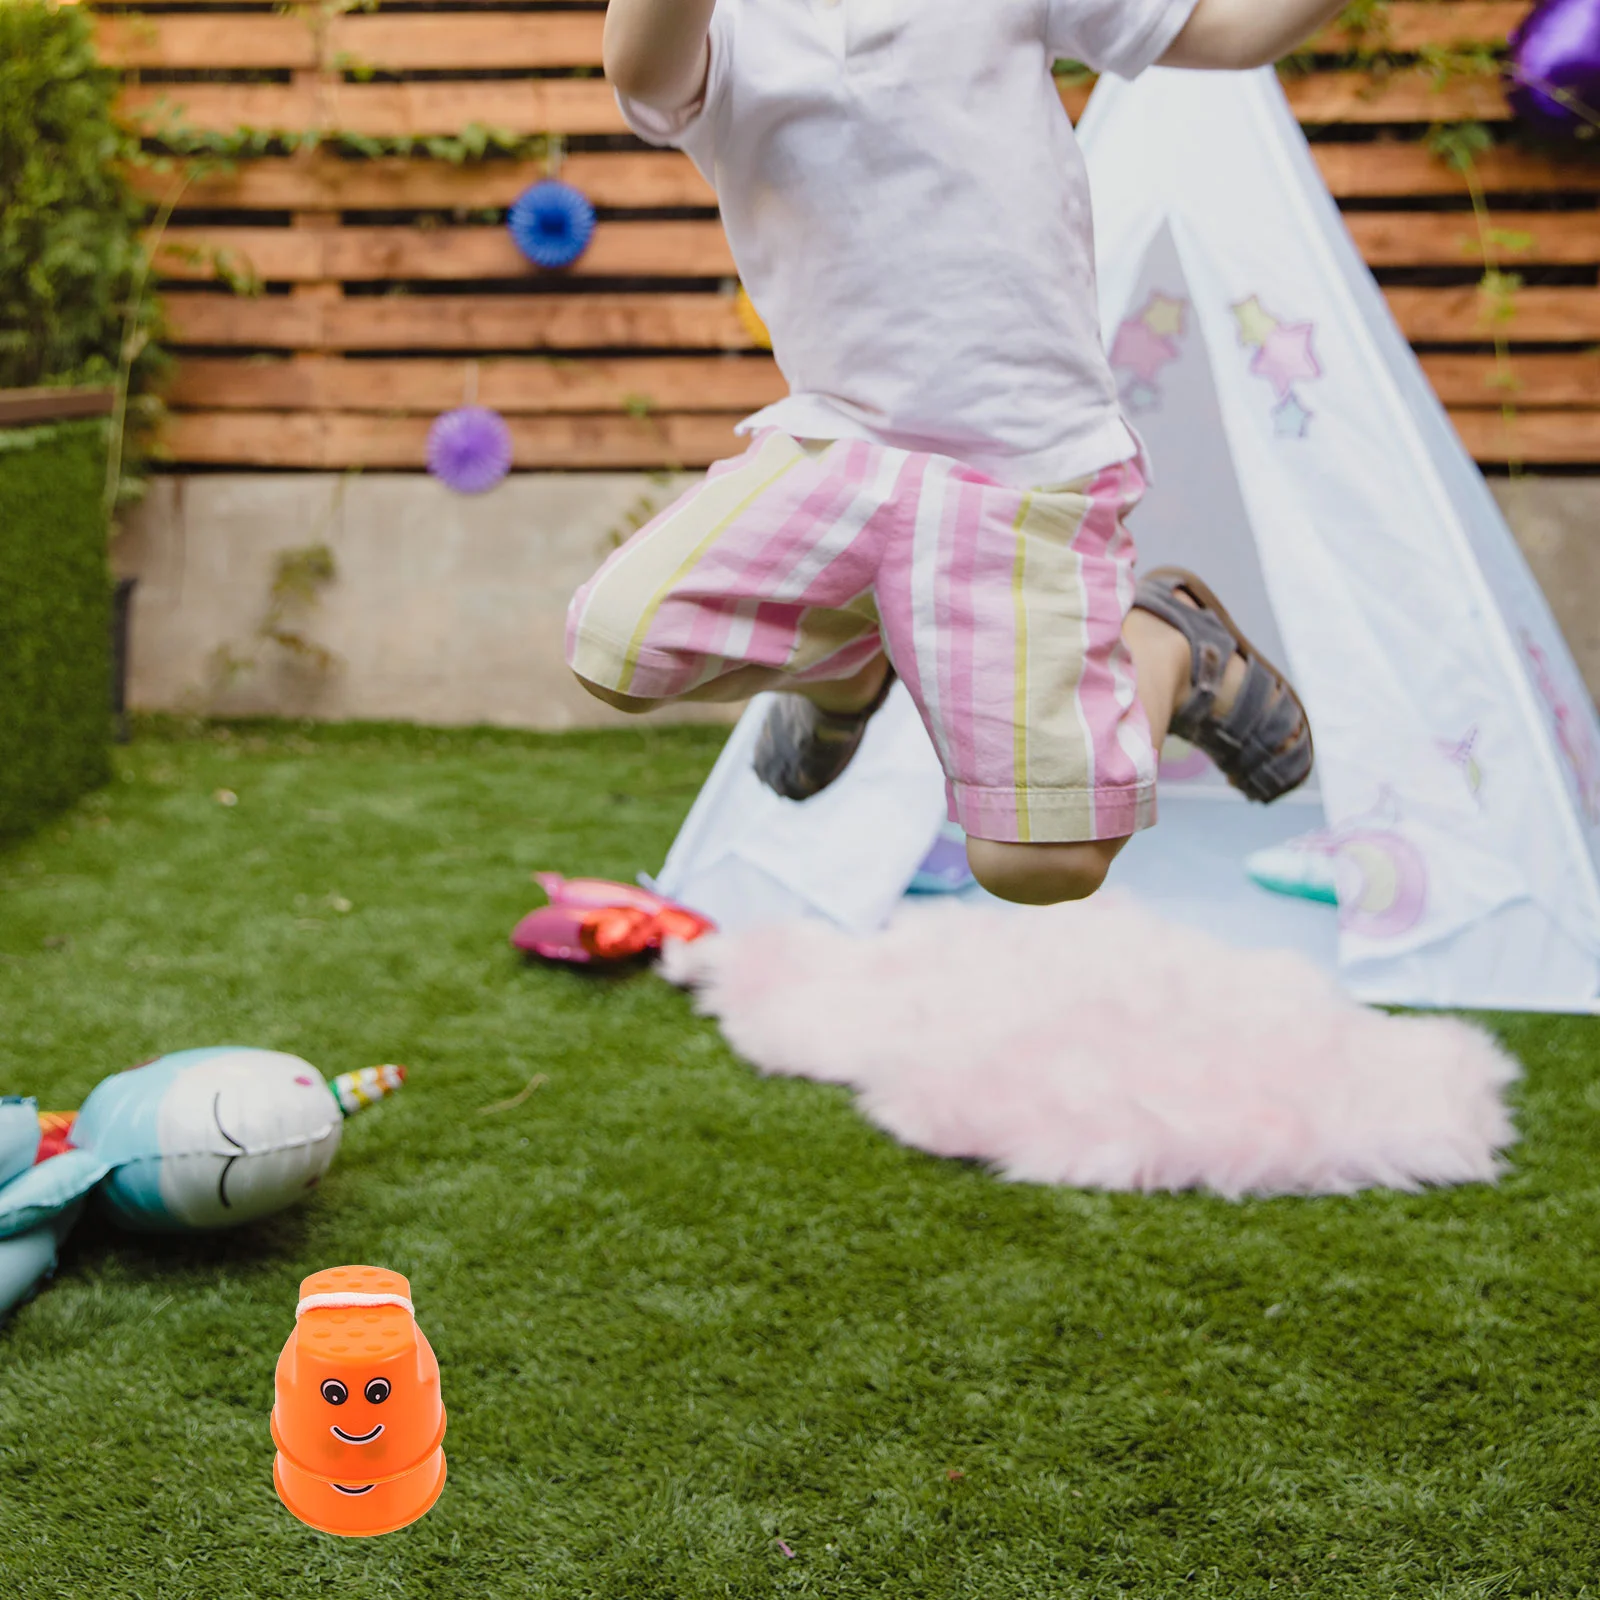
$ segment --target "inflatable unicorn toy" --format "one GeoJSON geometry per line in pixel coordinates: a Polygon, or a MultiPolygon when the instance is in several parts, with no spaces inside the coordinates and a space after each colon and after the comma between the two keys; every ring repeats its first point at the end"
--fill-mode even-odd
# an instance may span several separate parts
{"type": "Polygon", "coordinates": [[[321,1180],[338,1148],[344,1118],[399,1088],[406,1074],[399,1066],[370,1068],[326,1082],[313,1066],[293,1055],[261,1049],[218,1047],[178,1051],[101,1081],[77,1113],[40,1113],[33,1098],[0,1096],[0,1320],[54,1270],[58,1249],[91,1196],[116,1223],[135,1232],[207,1230],[243,1224],[287,1208],[321,1180]]]}

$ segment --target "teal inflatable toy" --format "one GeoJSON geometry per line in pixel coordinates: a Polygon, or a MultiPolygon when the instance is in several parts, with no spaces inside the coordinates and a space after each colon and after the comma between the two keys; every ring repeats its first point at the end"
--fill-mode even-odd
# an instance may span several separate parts
{"type": "Polygon", "coordinates": [[[322,1179],[338,1149],[344,1118],[400,1086],[405,1069],[389,1066],[343,1075],[330,1085],[313,1066],[291,1054],[250,1048],[216,1047],[180,1051],[101,1081],[76,1114],[40,1113],[34,1098],[0,1096],[0,1321],[54,1270],[59,1246],[92,1198],[118,1224],[135,1232],[226,1229],[289,1207],[322,1179]]]}

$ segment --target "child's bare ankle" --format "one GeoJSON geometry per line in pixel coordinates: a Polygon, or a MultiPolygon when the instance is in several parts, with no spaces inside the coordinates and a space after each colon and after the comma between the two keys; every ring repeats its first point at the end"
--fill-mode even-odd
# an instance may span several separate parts
{"type": "Polygon", "coordinates": [[[859,673],[849,679],[797,686],[799,691],[822,711],[845,715],[867,710],[881,694],[889,669],[887,658],[879,656],[859,673]]]}

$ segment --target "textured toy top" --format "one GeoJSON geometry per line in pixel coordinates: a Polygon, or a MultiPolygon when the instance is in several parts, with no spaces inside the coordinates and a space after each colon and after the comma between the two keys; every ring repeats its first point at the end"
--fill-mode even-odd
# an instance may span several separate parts
{"type": "Polygon", "coordinates": [[[368,1357],[381,1362],[414,1347],[417,1339],[408,1279],[397,1273],[367,1266],[350,1266],[323,1270],[302,1280],[297,1316],[304,1353],[321,1360],[368,1357]]]}

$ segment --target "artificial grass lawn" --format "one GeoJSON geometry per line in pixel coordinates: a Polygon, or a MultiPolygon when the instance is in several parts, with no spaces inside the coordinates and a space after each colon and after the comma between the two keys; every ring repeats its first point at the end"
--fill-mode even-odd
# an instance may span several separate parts
{"type": "Polygon", "coordinates": [[[1600,1592],[1600,1334],[1594,1313],[1600,1282],[1600,1024],[1505,1018],[1495,1025],[1528,1066],[1514,1172],[1497,1188],[1235,1205],[1205,1197],[1114,1197],[998,1184],[979,1170],[902,1150],[858,1120],[843,1092],[753,1075],[664,982],[524,968],[505,945],[537,867],[626,878],[656,866],[720,739],[710,729],[560,737],[259,728],[144,731],[109,788],[0,861],[0,1089],[71,1107],[106,1073],[164,1049],[229,1041],[295,1050],[332,1073],[390,1059],[414,1070],[402,1095],[352,1121],[330,1179],[298,1210],[231,1236],[143,1241],[85,1222],[52,1283],[0,1333],[0,1595],[34,1597],[683,1597],[797,1595],[918,1597],[1589,1596],[1600,1592]],[[443,1370],[451,1479],[437,1508],[413,1528],[377,1541],[338,1541],[300,1528],[274,1500],[267,1423],[274,1365],[304,1272],[354,1260],[406,1271],[443,1370]],[[516,1107],[491,1112],[538,1073],[547,1080],[516,1107]]]}

